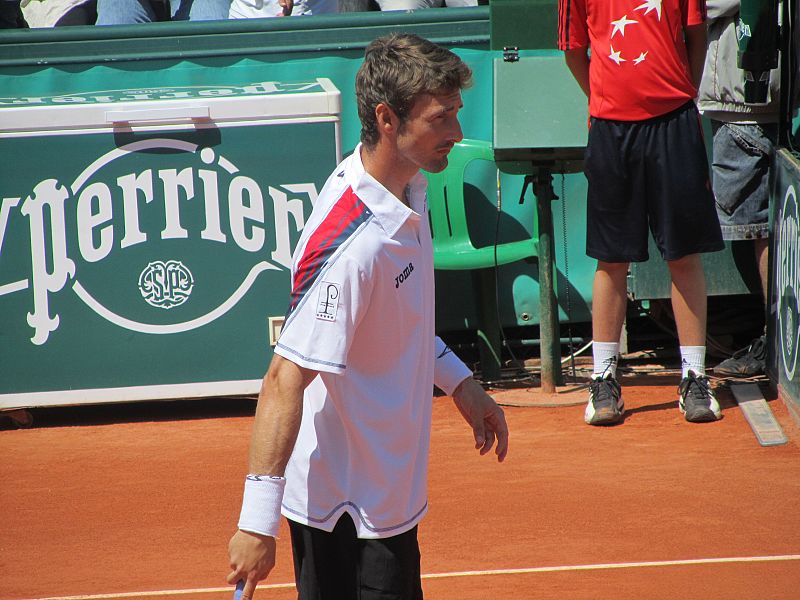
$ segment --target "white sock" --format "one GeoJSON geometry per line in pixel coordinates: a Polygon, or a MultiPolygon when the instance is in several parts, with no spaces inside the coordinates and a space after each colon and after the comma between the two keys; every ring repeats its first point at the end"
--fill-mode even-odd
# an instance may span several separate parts
{"type": "Polygon", "coordinates": [[[592,347],[594,364],[592,378],[598,378],[610,373],[612,377],[616,377],[617,357],[619,350],[619,342],[599,342],[593,341],[592,347]]]}
{"type": "Polygon", "coordinates": [[[705,375],[705,362],[706,346],[680,346],[682,374],[682,378],[688,377],[688,370],[694,371],[698,376],[705,375]]]}

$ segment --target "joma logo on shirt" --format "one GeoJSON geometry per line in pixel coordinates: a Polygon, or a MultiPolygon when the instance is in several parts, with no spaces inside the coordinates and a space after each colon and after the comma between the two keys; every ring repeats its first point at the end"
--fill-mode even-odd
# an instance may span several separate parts
{"type": "Polygon", "coordinates": [[[414,271],[413,263],[409,263],[409,265],[405,268],[403,270],[395,279],[396,286],[395,284],[396,289],[399,288],[400,284],[404,282],[410,275],[414,271]]]}

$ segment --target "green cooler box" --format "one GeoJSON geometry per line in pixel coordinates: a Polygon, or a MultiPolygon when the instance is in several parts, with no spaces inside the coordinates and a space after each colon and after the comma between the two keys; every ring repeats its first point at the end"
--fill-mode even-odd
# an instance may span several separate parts
{"type": "Polygon", "coordinates": [[[289,301],[291,255],[319,191],[341,157],[339,92],[328,79],[307,81],[222,81],[214,85],[140,89],[60,90],[63,95],[0,98],[0,396],[0,410],[27,407],[256,393],[272,354],[271,348],[289,301]]]}

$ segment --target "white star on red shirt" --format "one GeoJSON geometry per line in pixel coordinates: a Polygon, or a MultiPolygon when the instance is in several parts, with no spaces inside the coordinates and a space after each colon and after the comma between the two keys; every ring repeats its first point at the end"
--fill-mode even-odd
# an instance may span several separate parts
{"type": "Polygon", "coordinates": [[[638,23],[638,21],[632,20],[627,19],[627,15],[624,15],[623,17],[615,21],[610,22],[614,26],[610,37],[613,38],[616,33],[619,31],[624,38],[625,32],[625,27],[628,25],[638,23]]]}
{"type": "Polygon", "coordinates": [[[611,48],[611,53],[608,57],[620,66],[621,62],[626,62],[626,59],[625,59],[620,56],[621,52],[619,51],[615,51],[612,45],[611,48]]]}
{"type": "Polygon", "coordinates": [[[645,10],[645,15],[654,10],[656,11],[658,16],[659,22],[661,18],[662,0],[646,0],[633,10],[645,10]]]}
{"type": "Polygon", "coordinates": [[[635,65],[637,65],[644,61],[648,52],[643,52],[633,61],[635,65]]]}

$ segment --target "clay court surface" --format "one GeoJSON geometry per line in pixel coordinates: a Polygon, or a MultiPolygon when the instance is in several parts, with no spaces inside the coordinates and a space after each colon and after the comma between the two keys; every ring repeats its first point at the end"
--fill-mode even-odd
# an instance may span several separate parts
{"type": "MultiPolygon", "coordinates": [[[[676,407],[676,375],[635,375],[622,378],[628,414],[623,425],[594,429],[582,423],[583,406],[506,408],[512,433],[510,454],[504,465],[475,453],[469,433],[449,398],[435,398],[430,477],[430,510],[420,529],[424,591],[428,600],[512,599],[703,599],[797,599],[800,593],[800,435],[784,404],[762,388],[790,443],[761,448],[728,390],[718,390],[725,416],[720,423],[696,425],[685,423],[676,407]]],[[[5,423],[0,432],[0,599],[71,597],[108,598],[229,599],[226,545],[238,518],[253,402],[239,399],[49,409],[37,411],[35,428],[16,430],[5,423]]],[[[279,564],[256,598],[281,600],[293,598],[290,550],[286,538],[279,543],[279,564]]],[[[518,402],[535,399],[535,393],[518,390],[496,395],[501,401],[518,402]]]]}

